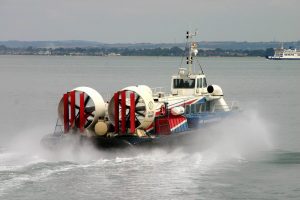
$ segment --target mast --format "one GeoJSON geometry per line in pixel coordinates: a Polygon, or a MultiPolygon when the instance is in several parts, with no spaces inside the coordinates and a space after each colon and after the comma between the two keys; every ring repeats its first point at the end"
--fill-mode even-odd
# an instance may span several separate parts
{"type": "Polygon", "coordinates": [[[188,30],[186,33],[187,46],[188,50],[188,52],[186,62],[188,66],[188,70],[189,74],[192,74],[193,72],[193,68],[192,70],[193,64],[193,56],[196,56],[198,52],[197,47],[197,43],[193,41],[193,37],[197,35],[197,33],[196,31],[192,33],[191,34],[188,30]]]}

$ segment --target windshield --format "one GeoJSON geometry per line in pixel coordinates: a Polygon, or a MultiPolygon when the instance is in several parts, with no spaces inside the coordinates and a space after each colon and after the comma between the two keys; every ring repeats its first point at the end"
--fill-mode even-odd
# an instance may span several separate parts
{"type": "Polygon", "coordinates": [[[195,79],[174,79],[173,81],[173,85],[174,89],[187,88],[195,88],[195,79]]]}

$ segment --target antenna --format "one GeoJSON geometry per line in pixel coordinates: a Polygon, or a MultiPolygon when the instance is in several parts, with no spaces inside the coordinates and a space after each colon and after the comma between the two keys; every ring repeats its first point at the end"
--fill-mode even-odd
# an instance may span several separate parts
{"type": "MultiPolygon", "coordinates": [[[[202,67],[197,58],[192,58],[198,54],[198,51],[197,46],[198,46],[197,42],[194,42],[192,38],[198,34],[197,28],[195,31],[191,33],[190,31],[186,31],[186,42],[185,49],[186,63],[188,66],[188,75],[194,74],[195,72],[195,66],[196,62],[198,64],[200,68],[201,74],[204,74],[202,67]],[[192,71],[194,70],[194,72],[192,71]],[[194,69],[193,68],[194,66],[194,69]]],[[[183,61],[184,57],[182,57],[180,66],[182,66],[183,61]]]]}
{"type": "Polygon", "coordinates": [[[197,43],[193,42],[193,37],[197,35],[197,31],[196,31],[192,33],[189,31],[187,31],[186,34],[187,45],[186,45],[189,49],[188,48],[188,53],[187,57],[186,62],[188,66],[189,75],[190,74],[192,74],[193,70],[192,71],[193,61],[193,55],[195,55],[196,56],[198,52],[197,47],[197,43]]]}

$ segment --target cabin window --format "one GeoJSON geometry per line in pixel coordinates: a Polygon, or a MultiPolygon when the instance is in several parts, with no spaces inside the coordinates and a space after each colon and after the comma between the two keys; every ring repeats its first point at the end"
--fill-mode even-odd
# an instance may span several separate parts
{"type": "Polygon", "coordinates": [[[174,89],[189,88],[195,88],[195,81],[196,83],[195,79],[174,79],[173,81],[173,85],[174,89]]]}
{"type": "Polygon", "coordinates": [[[206,112],[209,112],[211,109],[211,102],[206,102],[206,112]]]}
{"type": "Polygon", "coordinates": [[[197,88],[202,88],[202,78],[200,79],[199,77],[197,80],[197,88]]]}
{"type": "Polygon", "coordinates": [[[191,104],[190,109],[191,107],[191,112],[192,114],[196,114],[197,113],[196,109],[196,105],[195,104],[191,104]]]}
{"type": "Polygon", "coordinates": [[[206,78],[203,78],[203,83],[202,87],[206,88],[207,86],[206,78]]]}
{"type": "Polygon", "coordinates": [[[199,113],[201,112],[201,105],[203,104],[196,104],[196,112],[199,113]]]}
{"type": "Polygon", "coordinates": [[[211,102],[206,102],[202,104],[201,103],[200,109],[199,107],[200,112],[210,112],[211,106],[211,102]]]}
{"type": "Polygon", "coordinates": [[[191,109],[190,105],[186,105],[185,108],[185,114],[190,114],[191,110],[191,109]]]}

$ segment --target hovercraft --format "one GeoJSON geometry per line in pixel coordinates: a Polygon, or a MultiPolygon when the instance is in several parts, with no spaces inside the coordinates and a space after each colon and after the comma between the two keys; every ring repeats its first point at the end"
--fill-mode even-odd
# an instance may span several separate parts
{"type": "Polygon", "coordinates": [[[180,66],[178,74],[171,76],[171,91],[167,93],[158,88],[151,88],[145,85],[131,86],[126,87],[115,92],[110,99],[104,100],[102,96],[95,90],[89,87],[78,87],[64,93],[58,105],[58,117],[54,133],[46,136],[42,139],[42,143],[48,147],[53,147],[66,141],[70,135],[77,136],[83,141],[90,141],[98,147],[105,148],[125,146],[132,146],[162,144],[168,143],[175,140],[182,140],[186,135],[198,134],[198,132],[192,131],[206,124],[217,121],[231,113],[238,108],[235,102],[229,104],[225,101],[223,92],[220,86],[216,85],[208,85],[206,78],[201,66],[199,72],[194,72],[196,61],[194,62],[198,53],[197,43],[192,40],[196,33],[186,32],[187,43],[186,54],[186,67],[180,66]]]}

